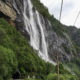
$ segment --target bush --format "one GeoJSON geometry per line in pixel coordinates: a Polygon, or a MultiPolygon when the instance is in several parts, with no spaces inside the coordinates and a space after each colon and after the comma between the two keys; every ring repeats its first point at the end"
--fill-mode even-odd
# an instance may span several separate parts
{"type": "MultiPolygon", "coordinates": [[[[52,73],[48,75],[47,80],[58,80],[58,75],[56,74],[52,74],[52,73]]],[[[65,80],[65,77],[61,75],[59,76],[60,80],[65,80]]]]}
{"type": "MultiPolygon", "coordinates": [[[[7,21],[3,20],[5,19],[0,19],[0,45],[7,49],[12,50],[14,54],[16,59],[14,59],[18,62],[18,66],[17,71],[18,69],[21,75],[21,78],[23,78],[27,76],[29,74],[31,76],[34,74],[36,77],[43,78],[44,80],[45,76],[46,74],[47,76],[50,72],[54,72],[54,66],[52,64],[48,63],[47,63],[38,56],[36,51],[33,50],[33,49],[29,44],[27,40],[23,37],[19,31],[18,31],[13,27],[8,24],[7,21]]],[[[16,71],[15,71],[11,74],[14,75],[16,74],[16,71]]],[[[12,67],[11,69],[13,70],[12,67]]]]}
{"type": "Polygon", "coordinates": [[[0,46],[0,75],[1,77],[0,78],[3,78],[0,80],[5,79],[6,79],[6,80],[10,78],[11,78],[13,72],[16,71],[17,67],[17,61],[13,51],[10,49],[5,48],[2,46],[0,46]]]}
{"type": "Polygon", "coordinates": [[[38,79],[34,79],[30,78],[31,79],[24,79],[27,80],[36,80],[38,79]]]}
{"type": "MultiPolygon", "coordinates": [[[[60,80],[78,80],[76,77],[69,74],[65,74],[61,75],[61,73],[59,76],[60,80]]],[[[55,72],[55,74],[51,73],[47,76],[47,80],[58,80],[58,76],[55,72]]]]}
{"type": "Polygon", "coordinates": [[[47,80],[57,80],[57,74],[53,74],[51,73],[47,76],[47,80]]]}

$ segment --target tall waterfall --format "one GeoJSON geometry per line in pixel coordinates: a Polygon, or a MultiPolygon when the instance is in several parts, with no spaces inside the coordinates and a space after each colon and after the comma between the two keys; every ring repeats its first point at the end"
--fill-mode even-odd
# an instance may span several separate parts
{"type": "Polygon", "coordinates": [[[45,39],[45,33],[44,35],[45,32],[43,28],[44,25],[43,25],[41,21],[40,16],[37,10],[34,12],[33,10],[33,6],[30,0],[23,0],[24,2],[24,9],[23,13],[24,19],[24,23],[26,27],[26,29],[28,33],[30,36],[30,44],[34,49],[38,51],[38,55],[47,62],[47,61],[52,63],[54,62],[49,59],[47,46],[48,46],[45,39]],[[27,16],[26,11],[26,9],[29,9],[29,16],[27,16]],[[35,16],[37,20],[35,22],[35,16]],[[38,23],[38,27],[37,25],[38,23]]]}

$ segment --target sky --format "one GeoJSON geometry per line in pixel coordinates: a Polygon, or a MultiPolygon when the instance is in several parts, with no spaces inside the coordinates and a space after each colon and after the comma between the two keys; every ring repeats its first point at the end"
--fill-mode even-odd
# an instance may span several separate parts
{"type": "MultiPolygon", "coordinates": [[[[77,20],[75,25],[74,24],[76,18],[80,10],[80,0],[63,0],[63,11],[62,9],[61,23],[62,23],[69,26],[76,26],[78,28],[80,28],[80,14],[77,20]]],[[[50,13],[50,14],[55,15],[53,16],[57,19],[59,19],[60,12],[61,2],[62,0],[40,0],[48,9],[50,13]]]]}

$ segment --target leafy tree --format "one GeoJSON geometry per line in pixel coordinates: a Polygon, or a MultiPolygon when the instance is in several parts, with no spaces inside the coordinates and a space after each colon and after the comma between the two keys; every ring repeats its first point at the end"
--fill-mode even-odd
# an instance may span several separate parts
{"type": "Polygon", "coordinates": [[[2,80],[6,79],[6,80],[10,78],[11,78],[12,73],[16,71],[17,65],[17,61],[13,51],[10,49],[5,48],[2,46],[0,46],[0,75],[1,77],[0,78],[4,79],[2,80]]]}

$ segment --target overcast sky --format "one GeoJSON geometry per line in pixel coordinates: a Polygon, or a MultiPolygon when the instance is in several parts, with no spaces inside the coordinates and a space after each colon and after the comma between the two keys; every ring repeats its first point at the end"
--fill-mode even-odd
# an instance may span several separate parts
{"type": "MultiPolygon", "coordinates": [[[[73,25],[78,14],[80,10],[80,0],[63,0],[64,1],[63,4],[63,10],[61,20],[62,23],[68,25],[73,25]]],[[[50,13],[55,15],[53,16],[58,19],[59,19],[60,10],[61,2],[62,0],[41,0],[42,4],[43,2],[45,6],[48,7],[50,13]]],[[[80,16],[79,16],[77,21],[75,25],[76,27],[80,28],[80,16]]]]}

